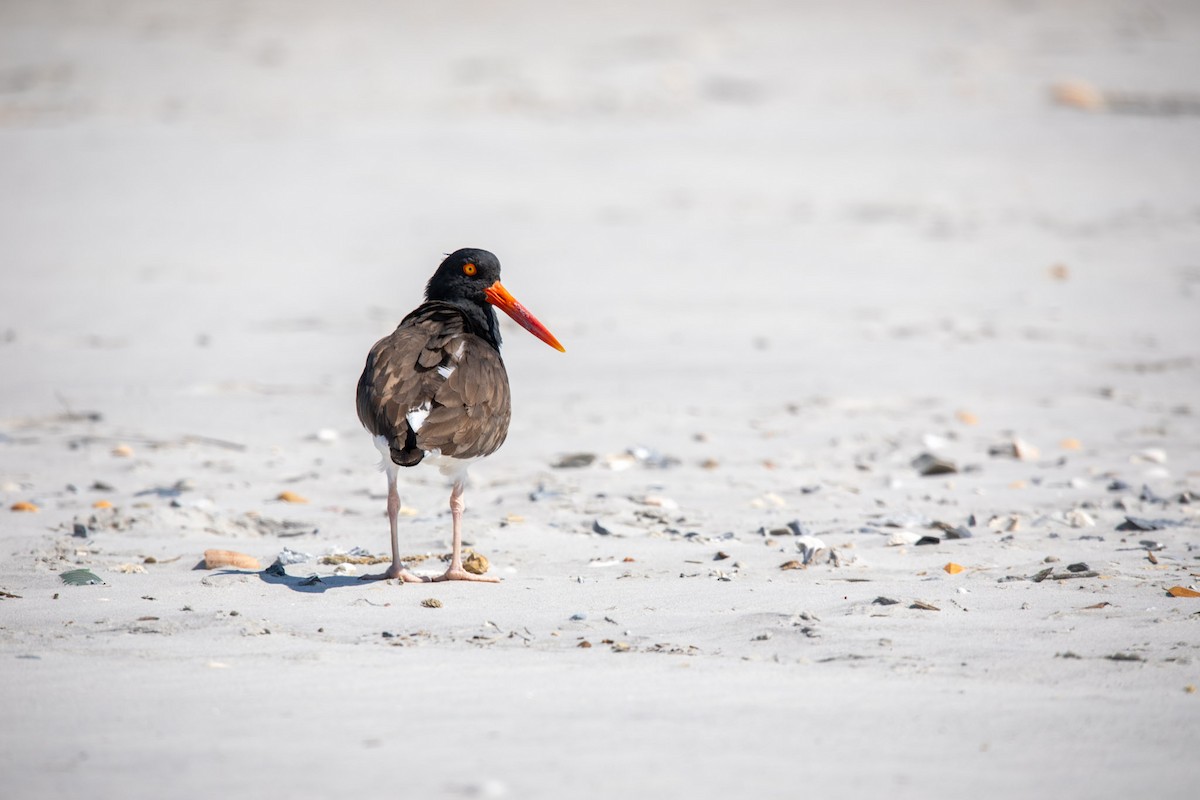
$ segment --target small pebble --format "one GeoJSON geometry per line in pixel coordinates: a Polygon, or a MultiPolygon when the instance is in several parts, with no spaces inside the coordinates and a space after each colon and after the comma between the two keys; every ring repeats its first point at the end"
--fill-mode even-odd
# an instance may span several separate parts
{"type": "Polygon", "coordinates": [[[595,453],[582,452],[566,454],[551,465],[555,469],[566,469],[581,468],[589,466],[597,459],[595,453]]]}
{"type": "Polygon", "coordinates": [[[956,463],[948,459],[941,458],[929,453],[924,453],[912,460],[912,467],[922,476],[932,476],[958,473],[958,468],[956,463]]]}
{"type": "Polygon", "coordinates": [[[421,606],[428,608],[442,608],[443,604],[438,598],[427,598],[421,601],[421,606]]]}

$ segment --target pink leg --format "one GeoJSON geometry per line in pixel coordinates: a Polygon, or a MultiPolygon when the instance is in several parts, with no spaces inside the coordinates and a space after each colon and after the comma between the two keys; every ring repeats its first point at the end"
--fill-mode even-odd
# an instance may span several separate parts
{"type": "Polygon", "coordinates": [[[398,517],[400,502],[397,487],[398,468],[390,464],[387,468],[388,489],[387,508],[391,537],[392,563],[388,569],[382,573],[362,576],[359,580],[374,580],[399,579],[404,582],[424,582],[429,580],[411,572],[402,565],[399,554],[398,535],[398,517]]]}
{"type": "Polygon", "coordinates": [[[449,567],[443,575],[433,578],[434,581],[460,580],[481,582],[498,583],[500,579],[467,572],[462,566],[461,553],[461,525],[465,504],[462,497],[464,485],[463,479],[459,479],[455,483],[451,494],[450,503],[453,531],[451,562],[449,567]]]}

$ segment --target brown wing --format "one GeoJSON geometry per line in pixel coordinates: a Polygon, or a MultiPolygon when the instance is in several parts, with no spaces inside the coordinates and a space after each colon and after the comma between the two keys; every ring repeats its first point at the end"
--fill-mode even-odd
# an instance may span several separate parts
{"type": "Polygon", "coordinates": [[[387,438],[393,462],[408,467],[419,463],[426,453],[436,450],[444,455],[465,458],[487,455],[499,448],[506,436],[510,418],[510,397],[506,372],[497,351],[480,338],[468,332],[461,314],[451,306],[430,302],[409,315],[393,333],[377,342],[370,352],[357,389],[358,418],[369,432],[387,438]]]}

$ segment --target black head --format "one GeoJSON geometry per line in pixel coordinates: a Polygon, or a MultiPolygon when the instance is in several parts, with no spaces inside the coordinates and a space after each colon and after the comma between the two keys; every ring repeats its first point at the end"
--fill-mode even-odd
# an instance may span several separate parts
{"type": "Polygon", "coordinates": [[[498,350],[501,340],[494,308],[499,308],[524,328],[542,341],[560,351],[564,349],[550,331],[516,300],[500,282],[500,264],[495,255],[488,251],[474,248],[465,248],[448,255],[428,282],[426,289],[426,303],[448,303],[458,308],[473,333],[483,338],[498,350]]]}
{"type": "Polygon", "coordinates": [[[426,289],[426,301],[453,302],[467,300],[482,306],[487,304],[485,290],[500,279],[500,264],[496,256],[489,251],[473,248],[463,248],[448,255],[428,282],[426,289]]]}

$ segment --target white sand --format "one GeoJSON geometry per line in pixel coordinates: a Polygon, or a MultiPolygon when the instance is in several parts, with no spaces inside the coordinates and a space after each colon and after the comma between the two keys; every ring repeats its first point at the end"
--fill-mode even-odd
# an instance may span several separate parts
{"type": "MultiPolygon", "coordinates": [[[[0,500],[37,504],[38,513],[1,512],[0,635],[0,792],[7,797],[797,797],[1180,797],[1200,781],[1200,599],[1168,597],[1168,587],[1200,585],[1200,504],[1177,499],[1200,490],[1200,18],[1194,3],[991,3],[619,4],[582,13],[552,4],[196,3],[6,3],[0,6],[0,500]],[[466,536],[505,580],[500,586],[363,584],[315,561],[287,566],[290,579],[192,570],[207,548],[241,550],[269,564],[284,546],[318,556],[340,547],[387,551],[383,478],[353,412],[353,388],[368,347],[413,307],[441,254],[463,245],[493,249],[505,265],[505,284],[565,342],[562,356],[509,325],[505,350],[515,401],[510,442],[471,473],[466,536]],[[806,569],[780,570],[801,555],[792,535],[760,535],[796,519],[829,547],[806,569]],[[1050,87],[1065,80],[1108,93],[1108,108],[1081,110],[1052,101],[1050,87]],[[968,524],[973,537],[927,546],[886,546],[896,532],[945,536],[927,523],[968,524]],[[921,479],[909,463],[926,450],[957,462],[960,473],[921,479]],[[1040,449],[1025,461],[988,454],[1016,436],[1040,449]],[[1182,524],[1149,533],[1116,531],[1127,515],[1182,524]],[[662,468],[619,458],[638,445],[679,462],[662,468]],[[1085,561],[1095,578],[1024,580],[1085,561]],[[63,586],[60,573],[90,567],[104,586],[63,586]],[[553,468],[562,455],[595,453],[587,468],[553,468]],[[306,506],[275,501],[283,490],[308,498],[306,506]],[[70,535],[97,513],[89,538],[70,535]],[[1144,483],[1165,502],[1138,499],[1144,483]]],[[[404,548],[435,555],[448,549],[447,491],[435,474],[404,474],[404,548]]]]}

